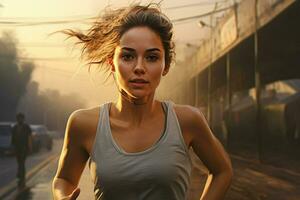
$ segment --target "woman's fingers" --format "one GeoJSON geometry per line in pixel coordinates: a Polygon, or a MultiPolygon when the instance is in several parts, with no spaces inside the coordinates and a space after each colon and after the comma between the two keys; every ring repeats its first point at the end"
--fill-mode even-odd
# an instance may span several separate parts
{"type": "Polygon", "coordinates": [[[76,188],[72,193],[70,196],[70,200],[76,200],[80,193],[80,188],[76,188]]]}
{"type": "Polygon", "coordinates": [[[78,188],[76,188],[71,194],[61,199],[62,200],[76,200],[80,193],[80,189],[78,188]]]}

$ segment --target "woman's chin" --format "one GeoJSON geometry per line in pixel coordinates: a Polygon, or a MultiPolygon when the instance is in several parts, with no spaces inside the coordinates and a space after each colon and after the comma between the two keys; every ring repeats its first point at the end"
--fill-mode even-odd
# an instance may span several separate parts
{"type": "Polygon", "coordinates": [[[149,90],[136,89],[132,89],[125,91],[126,90],[121,90],[121,93],[123,97],[124,98],[131,102],[136,102],[136,103],[140,102],[144,102],[143,104],[147,102],[151,99],[152,99],[153,95],[149,90]]]}
{"type": "Polygon", "coordinates": [[[133,94],[131,97],[132,100],[136,102],[141,102],[148,101],[150,96],[145,94],[133,94]]]}
{"type": "Polygon", "coordinates": [[[148,101],[152,95],[143,91],[139,92],[135,91],[136,92],[132,92],[129,96],[128,94],[128,98],[133,102],[140,103],[138,102],[143,103],[141,102],[145,103],[148,102],[148,101]]]}

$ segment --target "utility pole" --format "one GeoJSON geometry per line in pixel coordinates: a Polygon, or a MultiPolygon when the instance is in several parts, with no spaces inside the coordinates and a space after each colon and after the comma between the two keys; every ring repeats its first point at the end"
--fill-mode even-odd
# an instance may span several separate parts
{"type": "Polygon", "coordinates": [[[258,14],[257,10],[258,0],[255,0],[254,7],[254,12],[255,22],[254,27],[255,25],[254,38],[254,60],[255,80],[255,92],[256,118],[255,122],[257,137],[257,138],[258,158],[261,163],[262,161],[262,140],[261,121],[261,75],[260,73],[261,69],[259,64],[258,55],[258,30],[259,26],[258,21],[258,14]]]}
{"type": "MultiPolygon", "coordinates": [[[[228,52],[226,56],[226,100],[227,114],[228,126],[231,127],[232,120],[231,119],[231,67],[230,56],[230,52],[228,52]]],[[[226,144],[227,148],[229,148],[230,138],[230,130],[227,126],[226,131],[226,144]]]]}
{"type": "MultiPolygon", "coordinates": [[[[4,7],[1,3],[0,6],[0,11],[1,11],[4,7]]],[[[1,16],[1,12],[0,12],[0,16],[1,16]]]]}
{"type": "Polygon", "coordinates": [[[210,16],[210,43],[211,47],[210,58],[210,64],[208,68],[208,88],[207,105],[207,117],[208,123],[211,127],[212,114],[211,109],[212,111],[212,97],[211,99],[212,93],[212,75],[213,59],[214,42],[213,25],[213,16],[217,9],[217,7],[218,3],[216,1],[213,12],[210,16]]]}

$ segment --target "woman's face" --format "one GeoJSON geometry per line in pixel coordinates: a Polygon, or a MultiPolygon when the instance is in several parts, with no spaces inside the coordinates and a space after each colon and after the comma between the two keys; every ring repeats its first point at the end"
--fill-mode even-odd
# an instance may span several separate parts
{"type": "Polygon", "coordinates": [[[134,27],[125,32],[121,37],[120,43],[115,50],[112,68],[115,77],[120,90],[125,91],[128,96],[135,99],[142,99],[149,96],[154,95],[156,89],[159,84],[161,77],[167,73],[167,69],[165,69],[165,54],[162,42],[159,36],[152,30],[146,27],[134,27]]]}

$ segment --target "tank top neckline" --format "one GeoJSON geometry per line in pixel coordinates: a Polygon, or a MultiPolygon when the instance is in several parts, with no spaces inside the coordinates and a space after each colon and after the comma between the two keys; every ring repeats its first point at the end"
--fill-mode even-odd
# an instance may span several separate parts
{"type": "Polygon", "coordinates": [[[169,110],[169,105],[167,102],[163,101],[162,100],[161,104],[163,108],[165,117],[165,121],[163,130],[158,140],[154,142],[151,146],[146,149],[142,151],[134,152],[127,152],[120,146],[117,143],[113,137],[110,124],[109,112],[111,104],[111,102],[105,104],[104,114],[105,114],[107,130],[107,135],[112,143],[112,144],[116,151],[124,155],[129,156],[136,156],[141,155],[152,152],[154,150],[159,146],[166,137],[166,136],[168,132],[169,110]]]}

